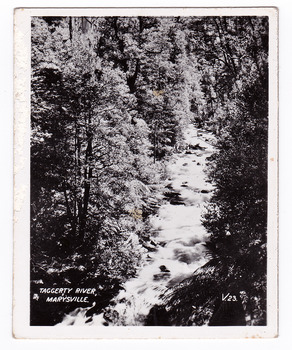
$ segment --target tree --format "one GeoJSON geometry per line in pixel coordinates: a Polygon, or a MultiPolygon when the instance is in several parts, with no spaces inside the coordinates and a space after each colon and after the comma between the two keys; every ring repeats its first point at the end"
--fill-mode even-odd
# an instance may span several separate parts
{"type": "Polygon", "coordinates": [[[266,325],[266,271],[267,257],[266,253],[267,215],[267,157],[268,135],[268,22],[266,17],[214,17],[190,20],[188,24],[191,30],[189,37],[191,42],[197,33],[194,29],[199,28],[203,31],[199,34],[200,40],[193,44],[193,54],[197,53],[201,76],[201,85],[205,100],[203,117],[199,118],[200,126],[204,126],[217,134],[216,151],[209,159],[208,175],[215,188],[202,221],[210,236],[206,246],[210,261],[190,277],[167,293],[165,306],[171,324],[208,324],[216,307],[218,293],[227,293],[233,290],[235,294],[240,296],[245,309],[245,316],[249,318],[252,325],[266,325]],[[190,310],[189,304],[193,306],[194,310],[190,310]]]}
{"type": "MultiPolygon", "coordinates": [[[[131,214],[133,210],[149,208],[148,201],[151,197],[147,185],[157,179],[149,154],[148,127],[134,110],[135,96],[130,93],[126,72],[102,55],[96,48],[103,33],[97,29],[102,19],[78,18],[32,18],[32,49],[31,182],[31,243],[32,281],[42,280],[46,284],[51,283],[73,284],[94,283],[101,286],[102,294],[110,296],[112,292],[116,294],[120,283],[135,273],[143,249],[142,245],[147,236],[145,232],[147,224],[147,215],[142,217],[143,223],[131,214]]],[[[32,300],[32,308],[38,307],[36,302],[32,300]]],[[[33,320],[33,324],[47,321],[33,320]]],[[[33,283],[32,291],[36,289],[33,283]]]]}

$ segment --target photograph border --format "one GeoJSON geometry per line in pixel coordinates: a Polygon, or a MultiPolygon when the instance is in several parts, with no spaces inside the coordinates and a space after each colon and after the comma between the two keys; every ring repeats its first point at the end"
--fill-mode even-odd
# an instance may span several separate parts
{"type": "Polygon", "coordinates": [[[20,8],[15,10],[14,35],[14,291],[13,330],[15,338],[64,338],[68,339],[101,338],[177,338],[244,338],[249,337],[269,338],[277,336],[278,332],[278,10],[273,7],[225,8],[128,8],[20,8]],[[268,163],[268,249],[267,304],[267,326],[221,327],[120,327],[113,326],[103,328],[91,326],[81,327],[75,326],[71,327],[29,326],[29,316],[30,230],[29,214],[30,202],[30,36],[30,16],[46,16],[136,16],[140,15],[171,16],[243,16],[269,16],[269,132],[268,163]]]}

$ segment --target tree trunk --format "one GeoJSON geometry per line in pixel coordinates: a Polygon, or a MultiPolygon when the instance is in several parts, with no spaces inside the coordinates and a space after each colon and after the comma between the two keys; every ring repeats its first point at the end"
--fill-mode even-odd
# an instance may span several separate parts
{"type": "MultiPolygon", "coordinates": [[[[92,131],[88,130],[87,135],[87,141],[86,156],[85,161],[87,166],[85,170],[84,179],[84,187],[83,202],[81,206],[82,208],[80,213],[79,214],[79,234],[78,241],[81,246],[84,242],[85,231],[87,218],[88,214],[88,208],[90,195],[91,181],[93,173],[92,162],[92,155],[93,151],[92,142],[93,135],[92,131]]],[[[91,125],[91,117],[89,117],[88,124],[89,129],[91,125]]]]}

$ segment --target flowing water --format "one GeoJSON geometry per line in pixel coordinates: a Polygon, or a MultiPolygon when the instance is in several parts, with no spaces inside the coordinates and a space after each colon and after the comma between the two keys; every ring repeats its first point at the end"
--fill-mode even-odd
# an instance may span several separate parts
{"type": "Polygon", "coordinates": [[[201,223],[201,216],[205,203],[209,200],[213,186],[206,181],[206,175],[204,171],[207,157],[214,151],[212,144],[213,137],[208,133],[197,130],[192,124],[185,132],[185,140],[188,147],[179,153],[173,155],[167,168],[168,178],[165,183],[164,200],[157,214],[151,217],[151,223],[154,230],[158,232],[156,239],[158,249],[152,252],[147,253],[144,266],[138,271],[137,276],[124,283],[122,291],[112,300],[111,305],[103,313],[89,317],[85,316],[87,309],[80,308],[65,316],[62,325],[93,325],[97,326],[114,325],[139,326],[143,325],[150,310],[154,305],[158,305],[162,302],[161,295],[170,287],[188,277],[199,267],[206,263],[204,243],[207,238],[207,234],[201,223]]]}

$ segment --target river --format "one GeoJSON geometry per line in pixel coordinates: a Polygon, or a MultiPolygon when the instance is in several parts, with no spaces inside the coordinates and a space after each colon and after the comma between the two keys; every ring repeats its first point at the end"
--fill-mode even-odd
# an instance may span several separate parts
{"type": "Polygon", "coordinates": [[[155,238],[158,249],[147,253],[144,265],[140,269],[135,277],[124,283],[123,288],[103,313],[89,317],[85,316],[87,308],[79,308],[64,317],[62,325],[80,325],[106,326],[111,325],[142,326],[151,308],[162,303],[161,296],[170,287],[188,277],[198,268],[206,263],[205,248],[203,244],[208,237],[207,233],[201,223],[201,216],[205,203],[209,200],[213,187],[206,179],[206,175],[204,171],[206,167],[206,158],[211,155],[214,150],[213,145],[214,137],[209,133],[196,129],[193,125],[189,125],[184,134],[187,148],[172,156],[167,167],[168,177],[164,185],[163,202],[156,215],[151,217],[151,225],[158,234],[155,238]]]}

